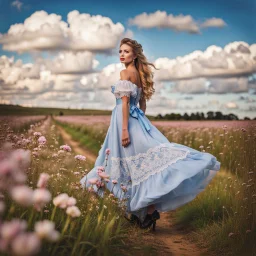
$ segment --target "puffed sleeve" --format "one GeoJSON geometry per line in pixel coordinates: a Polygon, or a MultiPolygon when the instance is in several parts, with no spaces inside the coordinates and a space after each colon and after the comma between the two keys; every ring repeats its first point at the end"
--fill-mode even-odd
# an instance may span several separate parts
{"type": "Polygon", "coordinates": [[[118,80],[114,85],[114,92],[113,92],[116,98],[123,98],[121,97],[126,96],[130,97],[131,96],[136,97],[137,93],[137,86],[130,81],[126,80],[118,80]]]}

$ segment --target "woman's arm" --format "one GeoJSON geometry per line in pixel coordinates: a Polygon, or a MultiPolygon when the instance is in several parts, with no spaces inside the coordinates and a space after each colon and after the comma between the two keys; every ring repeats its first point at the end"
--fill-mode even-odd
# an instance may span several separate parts
{"type": "MultiPolygon", "coordinates": [[[[128,130],[129,112],[129,105],[130,101],[129,97],[125,96],[123,96],[122,99],[122,119],[122,146],[127,147],[130,142],[129,134],[128,130]]],[[[120,73],[121,80],[129,80],[129,76],[126,70],[122,70],[120,73]]]]}

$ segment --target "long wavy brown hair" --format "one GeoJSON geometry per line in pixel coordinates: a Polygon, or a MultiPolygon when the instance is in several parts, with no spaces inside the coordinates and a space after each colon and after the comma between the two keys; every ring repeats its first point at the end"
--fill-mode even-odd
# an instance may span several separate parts
{"type": "Polygon", "coordinates": [[[123,38],[120,44],[120,48],[123,44],[127,44],[133,49],[133,53],[138,57],[136,57],[134,62],[135,66],[139,73],[142,84],[143,89],[143,93],[142,97],[147,100],[150,100],[155,91],[154,86],[154,82],[153,80],[154,74],[152,71],[150,66],[155,67],[153,68],[157,69],[153,63],[148,62],[146,57],[143,52],[142,45],[140,44],[135,40],[133,40],[129,38],[123,38]]]}

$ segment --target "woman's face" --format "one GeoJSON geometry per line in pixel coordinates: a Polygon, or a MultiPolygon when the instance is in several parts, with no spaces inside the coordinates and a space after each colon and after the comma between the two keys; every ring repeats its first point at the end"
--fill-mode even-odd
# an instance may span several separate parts
{"type": "Polygon", "coordinates": [[[131,48],[128,44],[125,44],[121,45],[121,46],[119,50],[119,56],[121,63],[128,63],[133,62],[133,60],[135,57],[132,50],[132,46],[131,48]]]}

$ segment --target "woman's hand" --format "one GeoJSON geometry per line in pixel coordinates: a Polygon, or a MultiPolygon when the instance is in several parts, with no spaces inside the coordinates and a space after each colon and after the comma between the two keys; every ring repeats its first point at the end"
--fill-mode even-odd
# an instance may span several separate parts
{"type": "Polygon", "coordinates": [[[130,141],[128,129],[123,129],[122,132],[122,146],[127,147],[130,143],[130,141]]]}

